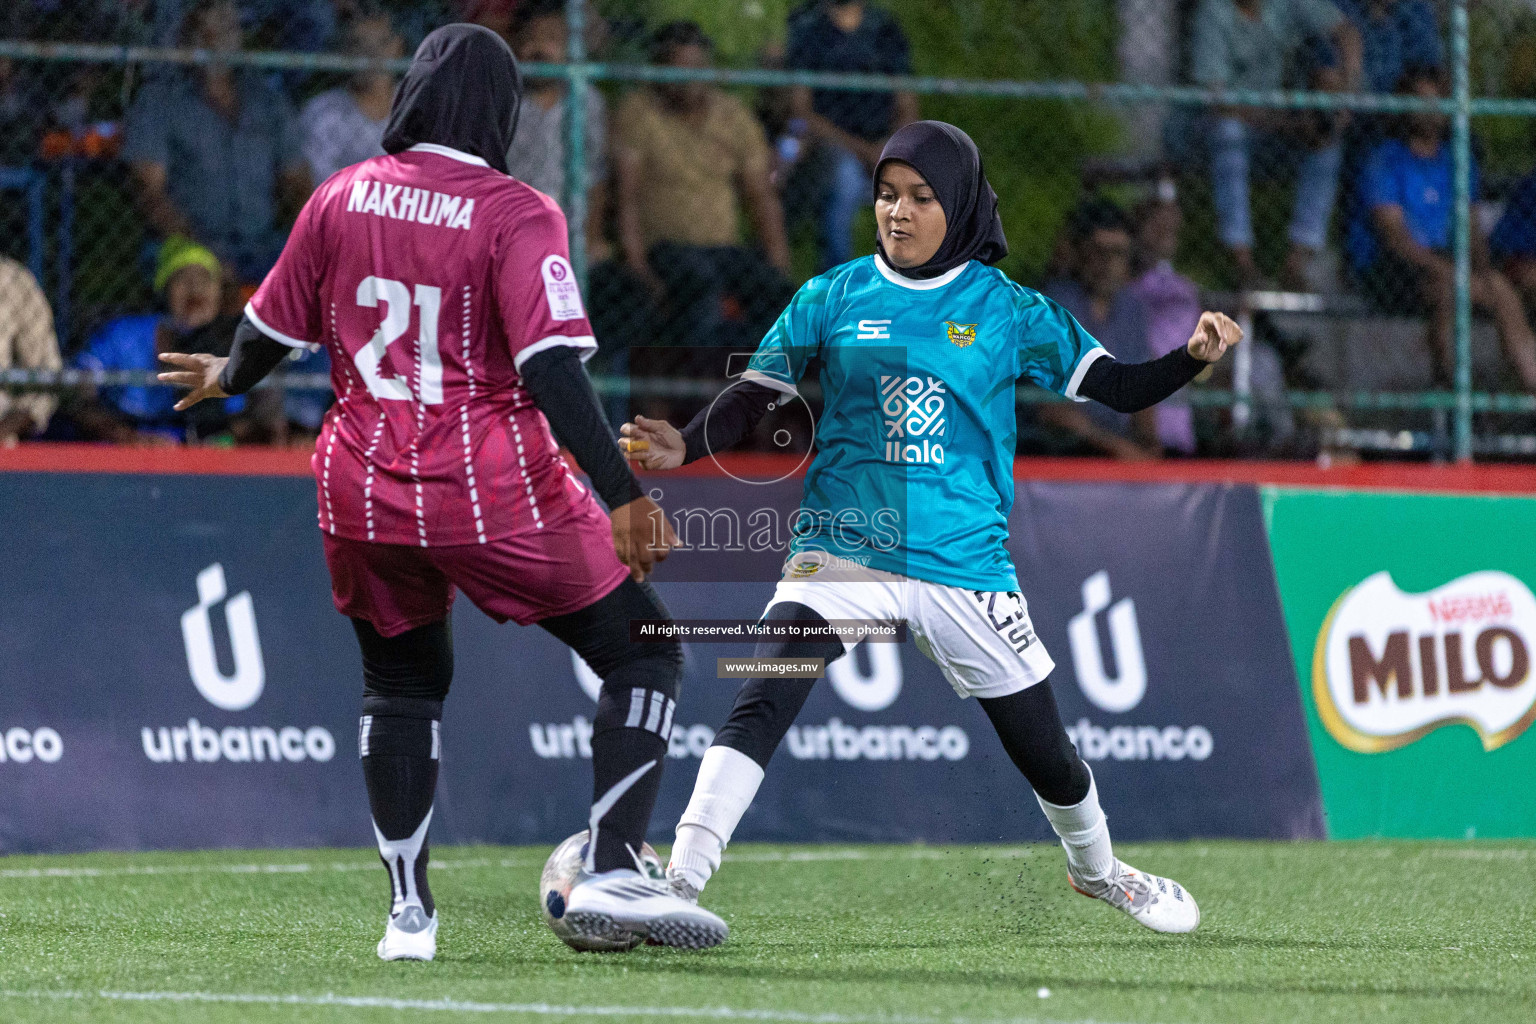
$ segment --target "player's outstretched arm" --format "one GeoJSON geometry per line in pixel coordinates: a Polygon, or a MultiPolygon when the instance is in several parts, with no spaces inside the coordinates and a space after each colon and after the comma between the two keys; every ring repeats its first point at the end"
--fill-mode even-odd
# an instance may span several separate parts
{"type": "Polygon", "coordinates": [[[243,317],[236,330],[230,356],[226,358],[203,353],[162,353],[160,360],[178,368],[158,375],[160,381],[191,389],[173,408],[180,412],[205,399],[221,399],[247,392],[269,374],[292,351],[290,347],[266,337],[247,317],[243,317]]]}
{"type": "Polygon", "coordinates": [[[710,455],[730,450],[751,434],[776,400],[781,397],[781,391],[753,382],[743,382],[731,388],[698,414],[680,431],[664,421],[638,417],[621,428],[620,448],[630,460],[651,471],[669,470],[710,455]]]}
{"type": "Polygon", "coordinates": [[[1078,389],[1079,395],[1099,402],[1121,413],[1139,412],[1168,398],[1217,360],[1242,338],[1243,330],[1230,318],[1220,312],[1204,312],[1187,345],[1158,359],[1136,364],[1122,364],[1112,358],[1099,358],[1089,366],[1078,389]]]}

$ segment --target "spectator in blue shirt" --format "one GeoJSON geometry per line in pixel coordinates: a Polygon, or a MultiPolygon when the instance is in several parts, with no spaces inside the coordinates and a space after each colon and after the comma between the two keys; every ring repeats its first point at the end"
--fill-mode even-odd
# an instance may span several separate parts
{"type": "MultiPolygon", "coordinates": [[[[287,99],[258,75],[214,62],[192,73],[146,83],[128,112],[123,157],[134,168],[146,217],[163,237],[192,236],[214,251],[246,285],[259,282],[280,252],[285,238],[279,226],[292,219],[312,188],[295,117],[287,99]]],[[[241,43],[238,10],[232,0],[200,0],[187,14],[182,43],[218,52],[238,51],[241,43]]]]}
{"type": "MultiPolygon", "coordinates": [[[[855,92],[800,88],[793,90],[791,131],[821,145],[827,164],[826,196],[822,219],[822,267],[836,266],[852,258],[852,225],[859,208],[872,204],[870,176],[886,140],[895,130],[918,119],[917,97],[908,92],[855,92]]],[[[912,71],[908,39],[893,14],[859,0],[814,0],[790,14],[786,64],[792,70],[909,75],[912,71]]]]}
{"type": "MultiPolygon", "coordinates": [[[[165,313],[126,316],[110,321],[95,333],[73,362],[80,368],[94,370],[159,370],[160,352],[204,352],[227,355],[235,323],[219,316],[221,264],[211,251],[184,238],[171,238],[161,248],[154,284],[165,305],[165,313]]],[[[101,388],[97,394],[69,411],[85,437],[127,444],[173,444],[218,433],[230,426],[230,417],[246,409],[246,397],[202,404],[182,414],[172,409],[179,396],[171,387],[119,386],[101,388]],[[203,405],[212,406],[206,413],[197,412],[203,405]]]]}
{"type": "MultiPolygon", "coordinates": [[[[1348,246],[1352,268],[1371,298],[1384,309],[1421,311],[1429,315],[1429,342],[1438,381],[1448,384],[1452,365],[1454,265],[1451,258],[1454,200],[1453,157],[1447,138],[1447,117],[1438,113],[1417,113],[1404,116],[1401,136],[1380,144],[1367,160],[1359,186],[1358,214],[1349,229],[1348,246]]],[[[1495,317],[1504,351],[1527,390],[1536,391],[1536,340],[1511,281],[1491,265],[1487,238],[1474,221],[1470,239],[1472,262],[1471,299],[1475,306],[1495,317]]],[[[1435,69],[1410,69],[1397,91],[1422,98],[1444,97],[1442,74],[1435,69]]],[[[1477,166],[1472,164],[1472,202],[1478,197],[1477,166]]]]}
{"type": "MultiPolygon", "coordinates": [[[[1361,34],[1362,46],[1363,87],[1374,93],[1392,93],[1409,68],[1438,68],[1444,65],[1444,48],[1435,12],[1428,0],[1332,0],[1361,34]]],[[[1388,114],[1352,114],[1346,137],[1342,177],[1345,182],[1357,182],[1362,174],[1364,161],[1375,148],[1391,134],[1394,119],[1388,114]]],[[[1341,199],[1341,212],[1346,225],[1354,223],[1361,214],[1355,207],[1358,191],[1347,187],[1341,199]]]]}

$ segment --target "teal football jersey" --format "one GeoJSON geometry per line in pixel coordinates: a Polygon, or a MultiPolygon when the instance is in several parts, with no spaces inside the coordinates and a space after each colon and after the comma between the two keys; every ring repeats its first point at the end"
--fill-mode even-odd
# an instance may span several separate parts
{"type": "Polygon", "coordinates": [[[1016,442],[1015,385],[1021,377],[1075,400],[1087,366],[1107,353],[1067,310],[995,269],[974,261],[926,282],[903,278],[874,256],[847,263],[805,283],[765,337],[743,377],[792,393],[812,359],[818,360],[825,405],[816,427],[817,453],[806,475],[804,496],[793,531],[792,552],[816,550],[922,580],[986,591],[1018,590],[1016,573],[1005,546],[1008,514],[1014,499],[1012,467],[1016,442]]]}

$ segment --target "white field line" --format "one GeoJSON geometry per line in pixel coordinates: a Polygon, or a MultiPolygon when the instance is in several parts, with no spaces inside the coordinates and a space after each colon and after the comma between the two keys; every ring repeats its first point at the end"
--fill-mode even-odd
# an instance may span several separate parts
{"type": "MultiPolygon", "coordinates": [[[[0,880],[215,874],[296,874],[371,871],[380,868],[376,861],[357,862],[240,864],[133,865],[118,867],[0,868],[0,880]]],[[[848,848],[726,853],[724,860],[739,863],[811,863],[815,862],[941,860],[957,854],[955,850],[933,847],[919,847],[900,849],[870,849],[848,848]]],[[[1521,861],[1536,858],[1536,848],[1489,848],[1429,847],[1401,856],[1417,858],[1486,861],[1521,861]]],[[[544,861],[536,857],[520,858],[473,858],[432,860],[432,870],[505,869],[540,867],[544,861]]],[[[959,855],[1004,860],[1056,855],[1057,846],[1045,843],[1028,846],[968,849],[959,855]]],[[[1190,852],[1203,856],[1208,850],[1198,847],[1190,852]]],[[[1382,850],[1381,857],[1397,856],[1390,851],[1382,850]]]]}
{"type": "Polygon", "coordinates": [[[1089,1020],[1063,1021],[1034,1017],[978,1018],[907,1015],[877,1016],[728,1007],[572,1005],[541,1003],[485,1003],[446,999],[425,1000],[367,996],[185,992],[160,992],[0,990],[0,999],[133,1002],[154,1003],[231,1004],[344,1008],[559,1017],[669,1017],[673,1018],[775,1022],[786,1024],[1107,1024],[1089,1020]]]}
{"type": "MultiPolygon", "coordinates": [[[[94,878],[100,877],[218,874],[293,874],[366,871],[380,869],[379,862],[232,864],[145,865],[99,868],[77,867],[0,869],[0,879],[94,878]]],[[[520,861],[509,859],[472,859],[432,861],[433,870],[448,870],[468,868],[511,867],[532,866],[534,861],[520,861]]]]}
{"type": "MultiPolygon", "coordinates": [[[[377,861],[360,862],[241,864],[132,865],[120,867],[76,867],[0,869],[0,879],[91,878],[100,877],[217,874],[294,874],[369,871],[381,868],[377,861]]],[[[952,853],[935,847],[889,850],[850,849],[751,852],[725,855],[727,861],[742,863],[786,863],[844,861],[927,860],[947,858],[952,853]]],[[[432,870],[539,867],[543,859],[531,858],[478,858],[431,860],[432,870]]],[[[1055,851],[1055,846],[1001,848],[984,850],[984,856],[1002,859],[1022,858],[1055,851]]]]}

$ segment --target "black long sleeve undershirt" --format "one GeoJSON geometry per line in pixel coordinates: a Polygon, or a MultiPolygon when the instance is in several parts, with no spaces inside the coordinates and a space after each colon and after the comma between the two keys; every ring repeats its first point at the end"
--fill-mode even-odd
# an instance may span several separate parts
{"type": "Polygon", "coordinates": [[[783,397],[783,392],[755,382],[743,382],[731,388],[711,405],[697,414],[681,432],[686,446],[685,465],[713,453],[719,453],[730,450],[751,434],[768,411],[770,404],[783,397]]]}
{"type": "Polygon", "coordinates": [[[1150,407],[1169,397],[1196,377],[1208,364],[1191,355],[1186,347],[1181,347],[1157,359],[1142,363],[1124,364],[1110,358],[1101,357],[1088,368],[1078,388],[1079,395],[1099,402],[1119,413],[1134,413],[1150,407]]]}
{"type": "Polygon", "coordinates": [[[596,492],[612,510],[644,495],[644,491],[617,447],[614,436],[576,349],[562,344],[535,354],[524,363],[519,372],[523,383],[548,421],[557,441],[572,453],[578,464],[588,475],[596,492]]]}
{"type": "Polygon", "coordinates": [[[246,393],[276,368],[293,350],[290,346],[273,340],[258,329],[248,316],[243,316],[235,332],[228,363],[220,374],[219,385],[227,395],[238,395],[246,393]]]}
{"type": "MultiPolygon", "coordinates": [[[[1192,356],[1184,346],[1160,358],[1143,363],[1123,364],[1110,357],[1100,357],[1086,370],[1077,393],[1123,413],[1135,413],[1165,400],[1198,375],[1208,364],[1192,356]]],[[[713,405],[697,414],[681,432],[686,446],[685,465],[709,454],[730,450],[751,434],[768,411],[768,406],[782,396],[778,390],[749,381],[735,386],[715,401],[713,405]]]]}

